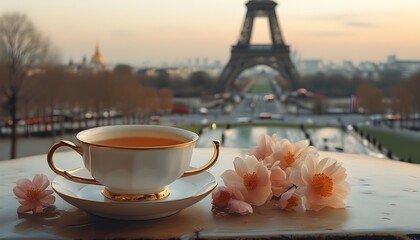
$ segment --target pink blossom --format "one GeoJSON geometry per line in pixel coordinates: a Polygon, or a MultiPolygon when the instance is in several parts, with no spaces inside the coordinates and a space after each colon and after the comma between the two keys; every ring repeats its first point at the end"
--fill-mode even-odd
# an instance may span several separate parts
{"type": "Polygon", "coordinates": [[[16,195],[21,206],[18,207],[17,211],[20,213],[31,211],[34,213],[41,213],[45,207],[49,206],[55,202],[55,196],[51,195],[54,191],[45,189],[49,186],[49,181],[47,177],[43,174],[36,174],[31,182],[29,179],[21,179],[17,181],[16,185],[13,189],[14,194],[16,195]]]}
{"type": "Polygon", "coordinates": [[[244,201],[233,199],[232,199],[228,202],[228,206],[227,206],[229,214],[230,213],[238,213],[242,215],[251,214],[253,213],[253,209],[251,205],[244,201]]]}
{"type": "Polygon", "coordinates": [[[273,148],[274,149],[270,160],[274,163],[276,161],[280,161],[280,167],[285,171],[290,171],[293,169],[299,169],[306,157],[313,155],[318,156],[317,150],[313,146],[309,146],[309,142],[306,140],[299,141],[295,143],[292,143],[286,139],[281,139],[283,140],[278,141],[273,148]]]}
{"type": "Polygon", "coordinates": [[[297,186],[305,190],[306,203],[305,205],[307,210],[313,210],[317,211],[325,207],[340,208],[344,208],[345,206],[344,199],[350,194],[350,187],[346,179],[346,170],[336,159],[330,158],[324,158],[320,162],[316,156],[311,156],[306,159],[305,163],[299,171],[293,171],[290,177],[291,181],[297,186]]]}
{"type": "Polygon", "coordinates": [[[286,192],[281,195],[278,206],[282,209],[286,210],[287,211],[304,212],[305,208],[303,198],[296,190],[296,188],[292,188],[286,192]]]}
{"type": "Polygon", "coordinates": [[[260,206],[267,202],[272,196],[271,188],[271,184],[268,169],[264,166],[263,162],[258,161],[255,156],[247,156],[243,159],[239,157],[234,159],[234,165],[235,171],[231,170],[227,170],[220,176],[224,181],[225,185],[232,190],[233,196],[238,200],[242,200],[252,205],[260,206]]]}
{"type": "Polygon", "coordinates": [[[226,170],[221,176],[226,187],[219,187],[212,194],[212,210],[221,215],[226,215],[232,213],[238,213],[244,215],[253,213],[253,206],[262,206],[274,196],[278,197],[278,207],[287,211],[303,212],[307,210],[313,210],[317,211],[325,207],[340,208],[345,207],[344,200],[350,193],[350,187],[346,180],[346,171],[337,160],[330,158],[325,158],[319,161],[319,155],[316,148],[309,146],[309,142],[305,140],[293,143],[286,139],[279,140],[275,134],[270,137],[264,134],[260,138],[257,146],[251,149],[248,155],[243,158],[239,157],[234,159],[234,170],[226,170]]]}
{"type": "Polygon", "coordinates": [[[232,191],[226,187],[222,186],[221,186],[217,188],[212,192],[212,197],[213,201],[212,202],[213,206],[219,208],[223,208],[227,207],[229,201],[231,200],[232,196],[232,191]]]}
{"type": "Polygon", "coordinates": [[[288,180],[288,176],[285,171],[282,170],[279,165],[279,161],[278,161],[274,163],[274,164],[270,169],[270,174],[271,188],[274,196],[278,197],[290,188],[293,184],[288,180]]]}
{"type": "Polygon", "coordinates": [[[242,215],[245,215],[253,212],[252,206],[249,204],[241,200],[233,199],[233,197],[232,190],[226,187],[222,186],[221,186],[217,188],[212,192],[212,197],[213,211],[221,215],[226,215],[232,213],[238,213],[242,215]]]}
{"type": "Polygon", "coordinates": [[[264,160],[272,154],[272,146],[276,141],[277,143],[278,139],[276,135],[274,134],[270,137],[269,135],[263,134],[260,137],[258,144],[258,145],[250,150],[249,155],[253,155],[260,161],[264,160]]]}

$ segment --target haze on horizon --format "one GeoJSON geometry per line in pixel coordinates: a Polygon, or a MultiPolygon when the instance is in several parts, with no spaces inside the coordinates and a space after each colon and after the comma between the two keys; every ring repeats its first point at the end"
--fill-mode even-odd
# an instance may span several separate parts
{"type": "MultiPolygon", "coordinates": [[[[7,12],[17,12],[26,14],[60,52],[64,64],[71,59],[79,63],[84,56],[90,58],[94,51],[95,44],[99,43],[108,63],[123,63],[139,66],[146,63],[159,65],[163,62],[172,63],[186,63],[187,59],[208,58],[210,62],[216,59],[226,63],[230,55],[230,47],[237,43],[246,12],[245,1],[221,0],[202,1],[192,0],[173,1],[169,0],[142,1],[136,0],[119,1],[113,0],[64,0],[60,1],[48,0],[35,1],[29,0],[0,1],[0,14],[7,12]]],[[[344,60],[361,61],[385,61],[388,55],[395,54],[400,59],[419,59],[420,47],[420,31],[419,25],[420,0],[414,0],[316,0],[278,0],[276,9],[284,39],[292,50],[296,50],[303,59],[319,59],[337,62],[344,60]]],[[[269,43],[269,32],[267,20],[263,18],[256,20],[252,38],[252,43],[269,43]]]]}

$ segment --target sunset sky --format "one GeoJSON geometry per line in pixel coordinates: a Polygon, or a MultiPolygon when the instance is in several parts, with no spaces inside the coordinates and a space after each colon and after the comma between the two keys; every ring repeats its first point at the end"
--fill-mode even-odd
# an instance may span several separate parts
{"type": "MultiPolygon", "coordinates": [[[[126,0],[122,1],[112,0],[0,0],[0,14],[6,12],[18,12],[26,14],[60,52],[64,63],[72,59],[78,63],[84,55],[89,58],[93,53],[95,45],[98,41],[108,63],[124,63],[139,66],[146,62],[153,64],[186,62],[188,58],[194,59],[207,57],[209,61],[218,60],[226,63],[230,55],[230,47],[237,42],[246,11],[245,0],[126,0]]],[[[280,0],[276,10],[285,41],[304,59],[321,59],[326,62],[333,61],[338,63],[343,60],[364,61],[385,61],[388,55],[396,54],[399,59],[420,60],[420,0],[280,0]]],[[[254,28],[252,43],[268,43],[268,23],[266,19],[257,19],[254,28]]]]}

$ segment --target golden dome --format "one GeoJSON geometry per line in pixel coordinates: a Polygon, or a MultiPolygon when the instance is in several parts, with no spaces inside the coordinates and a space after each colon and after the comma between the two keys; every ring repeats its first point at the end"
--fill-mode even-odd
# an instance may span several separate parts
{"type": "Polygon", "coordinates": [[[101,52],[99,46],[99,44],[96,44],[95,52],[91,59],[91,63],[98,65],[101,65],[105,64],[105,58],[103,54],[101,52]]]}

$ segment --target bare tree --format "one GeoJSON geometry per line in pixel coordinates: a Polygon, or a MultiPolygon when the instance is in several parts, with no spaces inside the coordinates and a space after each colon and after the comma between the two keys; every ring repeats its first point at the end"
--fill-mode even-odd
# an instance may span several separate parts
{"type": "Polygon", "coordinates": [[[326,97],[322,94],[315,94],[313,99],[314,101],[314,105],[313,112],[316,114],[322,114],[326,112],[327,112],[328,108],[328,104],[326,100],[326,97]]]}
{"type": "Polygon", "coordinates": [[[419,123],[416,124],[415,121],[420,121],[420,119],[413,114],[420,113],[420,94],[418,94],[418,89],[420,89],[420,73],[418,73],[406,79],[404,79],[395,84],[393,88],[393,109],[394,113],[400,113],[405,119],[409,119],[413,117],[413,125],[419,125],[419,123]]]}
{"type": "Polygon", "coordinates": [[[161,111],[165,112],[167,113],[171,111],[173,106],[173,92],[172,90],[167,88],[162,88],[164,89],[159,89],[158,92],[160,103],[159,101],[161,111]]]}
{"type": "Polygon", "coordinates": [[[21,90],[23,83],[27,77],[38,66],[48,60],[48,54],[49,45],[48,40],[44,38],[29,19],[25,15],[17,13],[5,13],[0,18],[0,64],[4,67],[5,73],[0,79],[0,87],[1,99],[4,100],[12,122],[11,129],[11,158],[16,158],[17,128],[17,119],[18,103],[21,96],[21,90]]]}
{"type": "Polygon", "coordinates": [[[360,106],[364,108],[366,113],[372,114],[373,113],[383,113],[385,109],[385,107],[383,103],[384,94],[382,90],[378,88],[367,83],[364,83],[359,86],[357,90],[357,95],[360,100],[360,106]]]}

